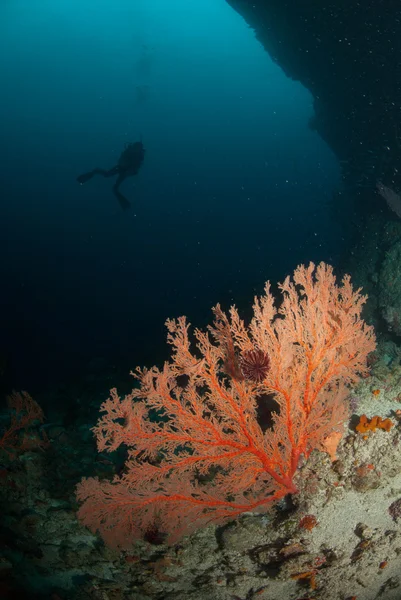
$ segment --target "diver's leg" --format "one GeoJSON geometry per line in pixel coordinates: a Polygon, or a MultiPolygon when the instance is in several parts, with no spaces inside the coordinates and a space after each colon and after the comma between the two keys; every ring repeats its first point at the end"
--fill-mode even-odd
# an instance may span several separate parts
{"type": "Polygon", "coordinates": [[[113,187],[113,191],[119,203],[123,210],[130,208],[130,204],[128,200],[123,196],[119,190],[119,187],[126,177],[122,174],[120,174],[116,182],[113,187]]]}

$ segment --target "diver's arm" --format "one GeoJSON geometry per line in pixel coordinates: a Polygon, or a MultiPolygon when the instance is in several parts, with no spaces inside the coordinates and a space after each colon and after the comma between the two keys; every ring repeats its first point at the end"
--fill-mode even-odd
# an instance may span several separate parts
{"type": "Polygon", "coordinates": [[[102,171],[103,176],[106,177],[110,177],[121,174],[120,173],[120,168],[118,164],[111,169],[106,171],[102,171]]]}
{"type": "Polygon", "coordinates": [[[102,175],[107,178],[107,177],[111,177],[119,174],[120,169],[118,165],[109,170],[102,169],[96,168],[89,172],[82,174],[76,178],[81,185],[85,183],[90,180],[93,176],[98,175],[102,175]]]}
{"type": "Polygon", "coordinates": [[[82,185],[88,181],[95,175],[97,170],[96,169],[89,172],[85,173],[82,174],[77,177],[77,181],[82,185]]]}

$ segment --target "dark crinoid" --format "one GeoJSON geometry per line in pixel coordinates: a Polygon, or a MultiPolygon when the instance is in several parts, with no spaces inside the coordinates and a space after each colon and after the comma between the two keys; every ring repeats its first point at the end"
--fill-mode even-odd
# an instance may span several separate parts
{"type": "Polygon", "coordinates": [[[258,383],[262,382],[265,379],[270,368],[270,359],[266,352],[259,349],[253,349],[251,350],[246,350],[241,354],[239,363],[243,375],[245,379],[258,383]]]}

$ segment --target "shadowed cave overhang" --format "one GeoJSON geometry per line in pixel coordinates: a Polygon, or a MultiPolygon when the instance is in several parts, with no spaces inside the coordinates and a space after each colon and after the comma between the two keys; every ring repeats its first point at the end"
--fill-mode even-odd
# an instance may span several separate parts
{"type": "Polygon", "coordinates": [[[331,148],[342,163],[343,179],[350,189],[367,188],[373,189],[378,178],[395,187],[401,188],[401,118],[401,3],[392,0],[226,0],[230,6],[238,12],[255,32],[258,39],[270,55],[289,77],[302,83],[313,94],[315,113],[311,124],[331,148]]]}

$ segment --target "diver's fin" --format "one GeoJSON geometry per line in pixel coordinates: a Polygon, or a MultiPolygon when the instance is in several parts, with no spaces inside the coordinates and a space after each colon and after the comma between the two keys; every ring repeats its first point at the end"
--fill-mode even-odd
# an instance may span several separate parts
{"type": "Polygon", "coordinates": [[[96,174],[96,170],[90,172],[88,172],[81,175],[77,177],[77,180],[81,185],[87,182],[88,181],[96,174]]]}
{"type": "Polygon", "coordinates": [[[126,210],[130,208],[130,203],[119,191],[116,187],[115,185],[113,188],[113,190],[115,195],[120,205],[123,210],[126,210]]]}
{"type": "Polygon", "coordinates": [[[123,210],[126,210],[130,208],[130,202],[124,197],[125,196],[119,195],[118,200],[120,205],[123,210]]]}

